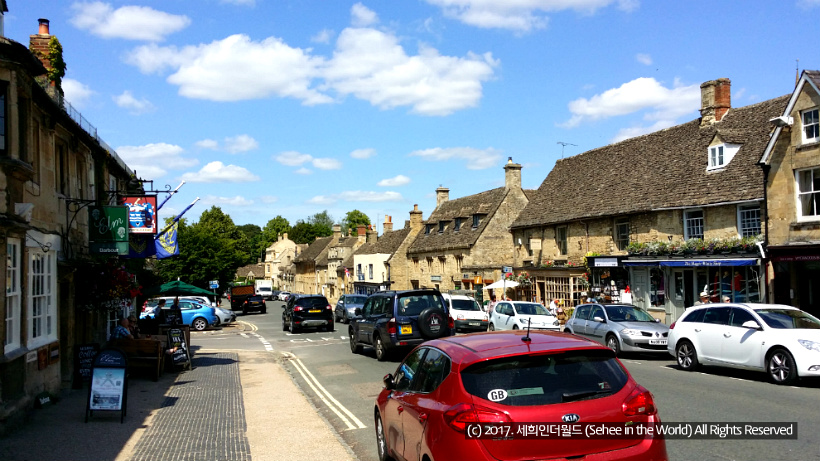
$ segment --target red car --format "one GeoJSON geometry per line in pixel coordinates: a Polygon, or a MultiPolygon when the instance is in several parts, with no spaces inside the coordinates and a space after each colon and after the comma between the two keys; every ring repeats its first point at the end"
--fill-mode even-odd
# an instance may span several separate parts
{"type": "Polygon", "coordinates": [[[377,397],[374,413],[379,460],[534,460],[576,458],[585,460],[668,460],[665,441],[661,436],[633,435],[623,436],[627,428],[648,427],[660,423],[652,394],[633,379],[611,350],[596,342],[559,332],[517,330],[455,336],[429,341],[413,350],[394,373],[384,376],[385,389],[377,397]],[[591,436],[589,430],[610,431],[607,436],[591,436]]]}

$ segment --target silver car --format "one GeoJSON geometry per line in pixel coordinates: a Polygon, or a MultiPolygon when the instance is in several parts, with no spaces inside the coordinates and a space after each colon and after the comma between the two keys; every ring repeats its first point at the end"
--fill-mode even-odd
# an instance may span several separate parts
{"type": "Polygon", "coordinates": [[[593,304],[581,304],[576,307],[571,318],[566,322],[565,331],[597,341],[605,345],[614,351],[616,355],[622,351],[631,352],[649,352],[666,353],[669,327],[653,317],[645,311],[635,306],[627,304],[593,304]]]}

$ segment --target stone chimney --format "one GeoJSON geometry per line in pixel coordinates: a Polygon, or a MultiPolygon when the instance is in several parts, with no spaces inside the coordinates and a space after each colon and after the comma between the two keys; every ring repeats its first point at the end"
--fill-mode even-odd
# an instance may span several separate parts
{"type": "Polygon", "coordinates": [[[378,237],[378,231],[371,225],[367,232],[366,237],[366,242],[369,243],[374,243],[377,241],[378,237]]]}
{"type": "Polygon", "coordinates": [[[505,189],[509,190],[512,189],[521,189],[521,172],[522,166],[519,164],[513,163],[512,158],[508,156],[508,161],[504,168],[505,172],[505,189]]]}
{"type": "Polygon", "coordinates": [[[701,85],[701,127],[710,125],[721,121],[731,107],[731,83],[729,78],[721,78],[719,79],[706,82],[701,85]]]}
{"type": "Polygon", "coordinates": [[[332,235],[334,240],[338,241],[341,237],[341,226],[337,224],[332,226],[332,235]]]}
{"type": "Polygon", "coordinates": [[[387,215],[386,217],[385,215],[385,221],[383,224],[383,235],[389,232],[392,232],[393,230],[392,216],[387,215]]]}
{"type": "Polygon", "coordinates": [[[284,233],[283,234],[283,240],[288,240],[288,233],[286,232],[284,233]]]}
{"type": "Polygon", "coordinates": [[[410,213],[410,226],[411,230],[419,230],[423,228],[423,224],[422,211],[418,210],[418,205],[414,203],[414,209],[410,213]]]}
{"type": "Polygon", "coordinates": [[[436,189],[436,201],[437,201],[436,205],[437,209],[443,203],[449,200],[449,189],[444,187],[440,187],[436,189]]]}

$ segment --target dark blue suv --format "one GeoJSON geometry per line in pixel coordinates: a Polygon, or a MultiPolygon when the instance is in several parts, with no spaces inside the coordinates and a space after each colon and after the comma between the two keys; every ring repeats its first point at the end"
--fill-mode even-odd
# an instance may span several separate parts
{"type": "Polygon", "coordinates": [[[349,325],[350,348],[353,353],[360,353],[365,345],[371,345],[375,350],[378,361],[385,361],[393,350],[400,348],[409,349],[427,340],[454,335],[454,327],[450,318],[447,305],[439,291],[432,289],[378,292],[369,296],[361,309],[357,309],[355,313],[361,317],[349,325]]]}

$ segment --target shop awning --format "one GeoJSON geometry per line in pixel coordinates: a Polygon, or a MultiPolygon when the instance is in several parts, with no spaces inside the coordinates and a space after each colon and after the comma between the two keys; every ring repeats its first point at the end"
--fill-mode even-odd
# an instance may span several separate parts
{"type": "Polygon", "coordinates": [[[707,267],[730,266],[755,266],[760,264],[759,259],[749,258],[726,258],[722,259],[688,259],[666,260],[624,260],[623,265],[628,267],[641,266],[656,267],[660,266],[669,267],[707,267]]]}

